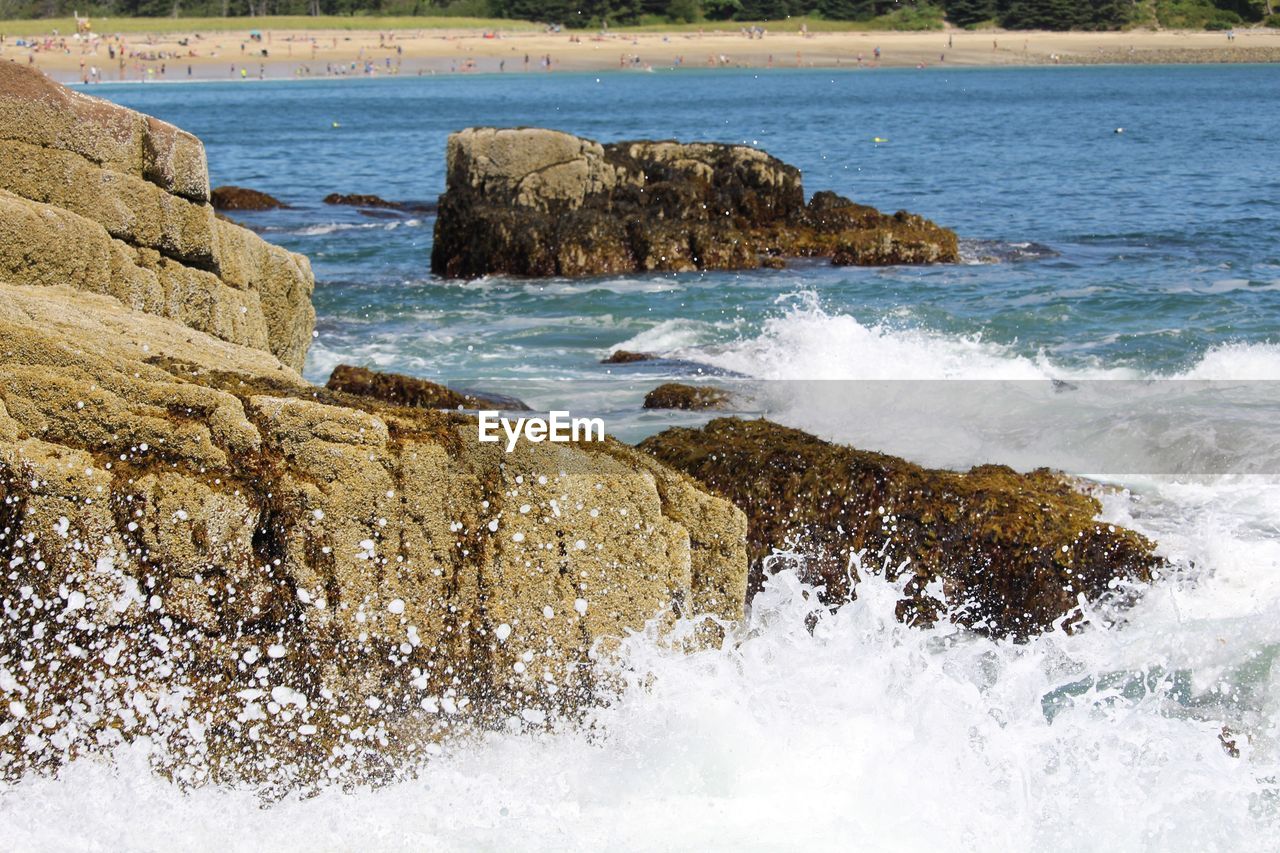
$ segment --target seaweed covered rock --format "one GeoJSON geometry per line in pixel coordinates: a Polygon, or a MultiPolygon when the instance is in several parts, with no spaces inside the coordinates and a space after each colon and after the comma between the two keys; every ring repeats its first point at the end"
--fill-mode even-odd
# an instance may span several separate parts
{"type": "Polygon", "coordinates": [[[610,274],[638,271],[754,268],[790,256],[829,257],[837,262],[875,265],[957,261],[958,245],[955,233],[906,212],[888,216],[830,193],[819,193],[806,206],[800,171],[754,148],[716,143],[622,142],[606,145],[553,130],[473,128],[450,135],[447,147],[447,187],[440,199],[432,258],[432,271],[452,278],[504,273],[530,276],[610,274]]]}
{"type": "Polygon", "coordinates": [[[636,352],[618,349],[612,352],[608,356],[601,360],[600,364],[629,364],[656,360],[658,357],[650,353],[636,352]]]}
{"type": "Polygon", "coordinates": [[[212,188],[210,195],[210,201],[215,210],[226,211],[263,211],[289,207],[274,197],[264,192],[248,188],[228,185],[212,188]]]}
{"type": "Polygon", "coordinates": [[[885,558],[893,576],[901,565],[910,578],[898,614],[905,621],[933,622],[940,616],[937,585],[950,604],[962,606],[957,620],[986,634],[1023,638],[1043,630],[1075,608],[1081,595],[1092,601],[1110,595],[1120,582],[1146,582],[1164,565],[1149,541],[1137,533],[1096,521],[1100,504],[1045,468],[1024,475],[1002,466],[981,466],[964,473],[926,469],[894,457],[844,447],[768,421],[721,418],[700,429],[674,428],[643,441],[640,448],[726,497],[747,514],[752,595],[763,582],[764,559],[780,549],[798,554],[809,581],[824,585],[828,602],[849,598],[859,580],[850,556],[864,549],[876,567],[885,558]]]}
{"type": "Polygon", "coordinates": [[[727,409],[731,407],[731,395],[723,389],[712,386],[697,386],[679,383],[665,383],[649,392],[643,402],[643,408],[648,409],[686,410],[697,411],[727,409]]]}
{"type": "Polygon", "coordinates": [[[196,137],[156,119],[64,88],[33,68],[0,61],[0,282],[37,285],[64,284],[113,296],[134,309],[173,320],[223,340],[272,353],[294,369],[301,369],[315,320],[310,299],[315,282],[307,258],[266,243],[250,231],[218,218],[212,208],[204,148],[196,137]]]}
{"type": "Polygon", "coordinates": [[[348,365],[338,365],[332,372],[326,386],[330,390],[371,397],[398,406],[437,409],[475,409],[530,410],[527,405],[516,399],[502,396],[477,394],[454,390],[440,384],[414,377],[348,365]]]}

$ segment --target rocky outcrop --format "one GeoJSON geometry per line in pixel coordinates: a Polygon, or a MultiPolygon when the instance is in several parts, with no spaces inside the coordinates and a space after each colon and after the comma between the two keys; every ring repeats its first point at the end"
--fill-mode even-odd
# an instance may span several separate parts
{"type": "Polygon", "coordinates": [[[811,582],[825,586],[824,598],[833,604],[851,597],[859,579],[850,555],[865,550],[867,564],[909,577],[897,614],[905,621],[931,623],[941,615],[939,592],[958,610],[956,620],[986,634],[1022,638],[1045,629],[1074,610],[1081,595],[1091,601],[1114,595],[1121,586],[1150,581],[1164,564],[1142,535],[1096,521],[1101,505],[1055,473],[1042,469],[1024,475],[1002,466],[982,466],[963,473],[925,469],[896,458],[832,444],[805,433],[768,422],[722,418],[700,429],[673,428],[644,441],[639,447],[665,463],[686,473],[747,512],[752,595],[764,580],[764,561],[777,550],[794,553],[791,561],[811,582]]]}
{"type": "Polygon", "coordinates": [[[307,258],[266,243],[249,231],[217,217],[211,204],[204,148],[197,138],[159,120],[64,89],[32,68],[0,62],[0,282],[33,285],[65,284],[115,297],[133,309],[167,318],[230,343],[267,351],[300,370],[315,321],[310,299],[314,281],[307,258]]]}
{"type": "Polygon", "coordinates": [[[432,257],[432,271],[450,278],[512,273],[531,276],[609,274],[639,271],[754,268],[788,256],[828,257],[837,263],[875,265],[958,261],[956,234],[904,211],[890,216],[830,193],[819,193],[806,205],[799,171],[755,148],[711,143],[623,142],[606,145],[552,130],[473,128],[450,135],[447,148],[447,189],[440,199],[432,257]]]}
{"type": "Polygon", "coordinates": [[[260,211],[287,208],[286,204],[265,192],[243,187],[225,185],[211,189],[210,201],[215,210],[226,211],[260,211]]]}
{"type": "Polygon", "coordinates": [[[330,390],[370,397],[398,406],[452,410],[465,409],[530,410],[526,404],[513,398],[501,396],[469,393],[455,390],[434,382],[400,374],[376,371],[349,365],[339,365],[332,372],[326,386],[330,390]]]}
{"type": "Polygon", "coordinates": [[[666,383],[650,391],[643,400],[643,409],[689,410],[699,411],[712,410],[722,410],[731,408],[731,395],[723,389],[712,386],[696,386],[679,383],[666,383]]]}
{"type": "MultiPolygon", "coordinates": [[[[478,443],[475,419],[312,386],[297,374],[310,332],[309,278],[296,281],[297,311],[269,318],[267,284],[256,275],[264,263],[306,264],[244,232],[212,226],[207,246],[190,230],[112,232],[149,196],[131,181],[148,184],[198,223],[206,221],[198,180],[162,188],[141,164],[149,120],[0,67],[0,74],[28,88],[0,87],[0,137],[26,132],[33,158],[72,156],[103,185],[135,187],[108,211],[71,197],[80,212],[8,193],[0,204],[0,255],[27,261],[0,266],[0,565],[0,774],[10,777],[143,736],[167,747],[160,765],[181,780],[236,779],[285,786],[353,771],[365,782],[460,726],[530,726],[591,699],[600,687],[593,661],[647,619],[706,613],[732,620],[741,614],[746,587],[745,517],[650,457],[616,443],[502,446],[478,443]],[[235,328],[200,329],[209,319],[162,283],[169,273],[242,294],[257,337],[242,341],[235,328]],[[67,110],[81,117],[54,127],[67,110]]],[[[167,158],[169,173],[189,176],[198,144],[170,127],[186,155],[167,158]]]]}
{"type": "Polygon", "coordinates": [[[601,364],[628,364],[656,360],[657,356],[649,353],[645,353],[622,350],[616,350],[600,361],[601,364]]]}

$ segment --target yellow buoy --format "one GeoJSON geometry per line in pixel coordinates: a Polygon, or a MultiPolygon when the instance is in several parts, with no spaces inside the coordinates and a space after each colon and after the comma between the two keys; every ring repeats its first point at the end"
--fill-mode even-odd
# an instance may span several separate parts
{"type": "Polygon", "coordinates": [[[887,138],[879,137],[878,136],[873,138],[873,143],[886,143],[889,141],[887,138]]]}

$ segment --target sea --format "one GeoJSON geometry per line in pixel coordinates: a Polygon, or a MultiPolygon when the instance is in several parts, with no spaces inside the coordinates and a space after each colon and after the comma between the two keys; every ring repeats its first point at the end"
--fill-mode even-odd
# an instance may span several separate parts
{"type": "Polygon", "coordinates": [[[1100,483],[1101,518],[1152,536],[1171,568],[1123,615],[1095,613],[1082,631],[1053,630],[1024,644],[986,639],[945,623],[926,629],[896,622],[894,585],[868,570],[857,600],[827,611],[793,573],[775,574],[724,647],[686,655],[649,631],[627,638],[618,667],[628,688],[584,721],[552,723],[541,733],[488,732],[460,738],[392,784],[343,786],[267,802],[254,789],[182,788],[150,772],[144,743],[0,790],[0,847],[15,850],[452,850],[1277,851],[1280,840],[1280,69],[1239,65],[986,69],[680,70],[95,86],[92,93],[175,123],[205,140],[212,182],[263,189],[290,204],[289,210],[231,215],[266,238],[312,258],[318,321],[304,375],[321,384],[340,362],[388,370],[599,418],[627,442],[711,415],[642,409],[645,392],[668,380],[733,388],[741,417],[767,417],[838,442],[955,470],[996,461],[1024,470],[1047,465],[1100,483]],[[552,127],[605,142],[641,138],[718,141],[758,147],[802,169],[806,191],[832,190],[885,211],[909,210],[957,230],[965,261],[935,267],[839,268],[811,260],[769,270],[531,280],[497,277],[447,282],[430,274],[434,200],[444,189],[447,134],[480,125],[552,127]],[[373,193],[412,209],[370,212],[321,202],[328,193],[373,193]],[[632,366],[600,364],[616,348],[656,355],[632,366]]]}

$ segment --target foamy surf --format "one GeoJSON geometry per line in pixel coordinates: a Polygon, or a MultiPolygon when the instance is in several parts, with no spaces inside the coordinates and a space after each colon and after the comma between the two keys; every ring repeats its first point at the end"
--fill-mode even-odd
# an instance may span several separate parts
{"type": "Polygon", "coordinates": [[[859,588],[859,599],[829,614],[791,573],[783,572],[755,599],[749,620],[725,647],[687,656],[651,634],[633,635],[624,648],[625,692],[582,725],[554,725],[542,732],[494,733],[455,743],[403,781],[376,789],[330,790],[261,807],[253,792],[210,787],[184,792],[150,772],[143,743],[121,751],[113,764],[81,759],[64,768],[58,779],[30,778],[7,791],[0,803],[11,849],[256,850],[376,849],[508,850],[514,838],[528,850],[814,849],[1023,851],[1147,849],[1260,851],[1270,849],[1277,818],[1272,706],[1252,707],[1280,685],[1265,671],[1251,694],[1185,689],[1201,662],[1215,671],[1275,654],[1269,647],[1239,636],[1225,655],[1210,644],[1208,655],[1161,641],[1170,629],[1217,637],[1222,625],[1168,624],[1169,612],[1158,600],[1119,629],[1092,627],[1073,637],[1056,631],[1022,646],[977,639],[947,625],[926,629],[903,626],[892,615],[898,591],[873,576],[859,588]],[[1223,749],[1225,724],[1240,756],[1223,749]]]}
{"type": "Polygon", "coordinates": [[[1145,380],[1149,379],[1262,380],[1280,379],[1280,343],[1222,343],[1210,347],[1186,369],[1160,373],[1100,365],[1086,366],[1058,363],[1043,353],[1030,357],[1016,352],[1012,347],[983,339],[981,335],[963,336],[883,320],[868,324],[848,313],[829,309],[816,291],[802,290],[778,298],[779,311],[764,320],[758,333],[725,341],[726,331],[735,327],[732,323],[711,324],[687,319],[668,319],[618,344],[617,349],[649,352],[669,358],[701,362],[762,380],[932,380],[955,379],[978,380],[1145,380]]]}
{"type": "Polygon", "coordinates": [[[373,222],[340,222],[318,223],[294,229],[264,228],[261,232],[304,237],[316,237],[351,231],[392,231],[402,228],[421,228],[422,220],[415,218],[373,222]]]}

